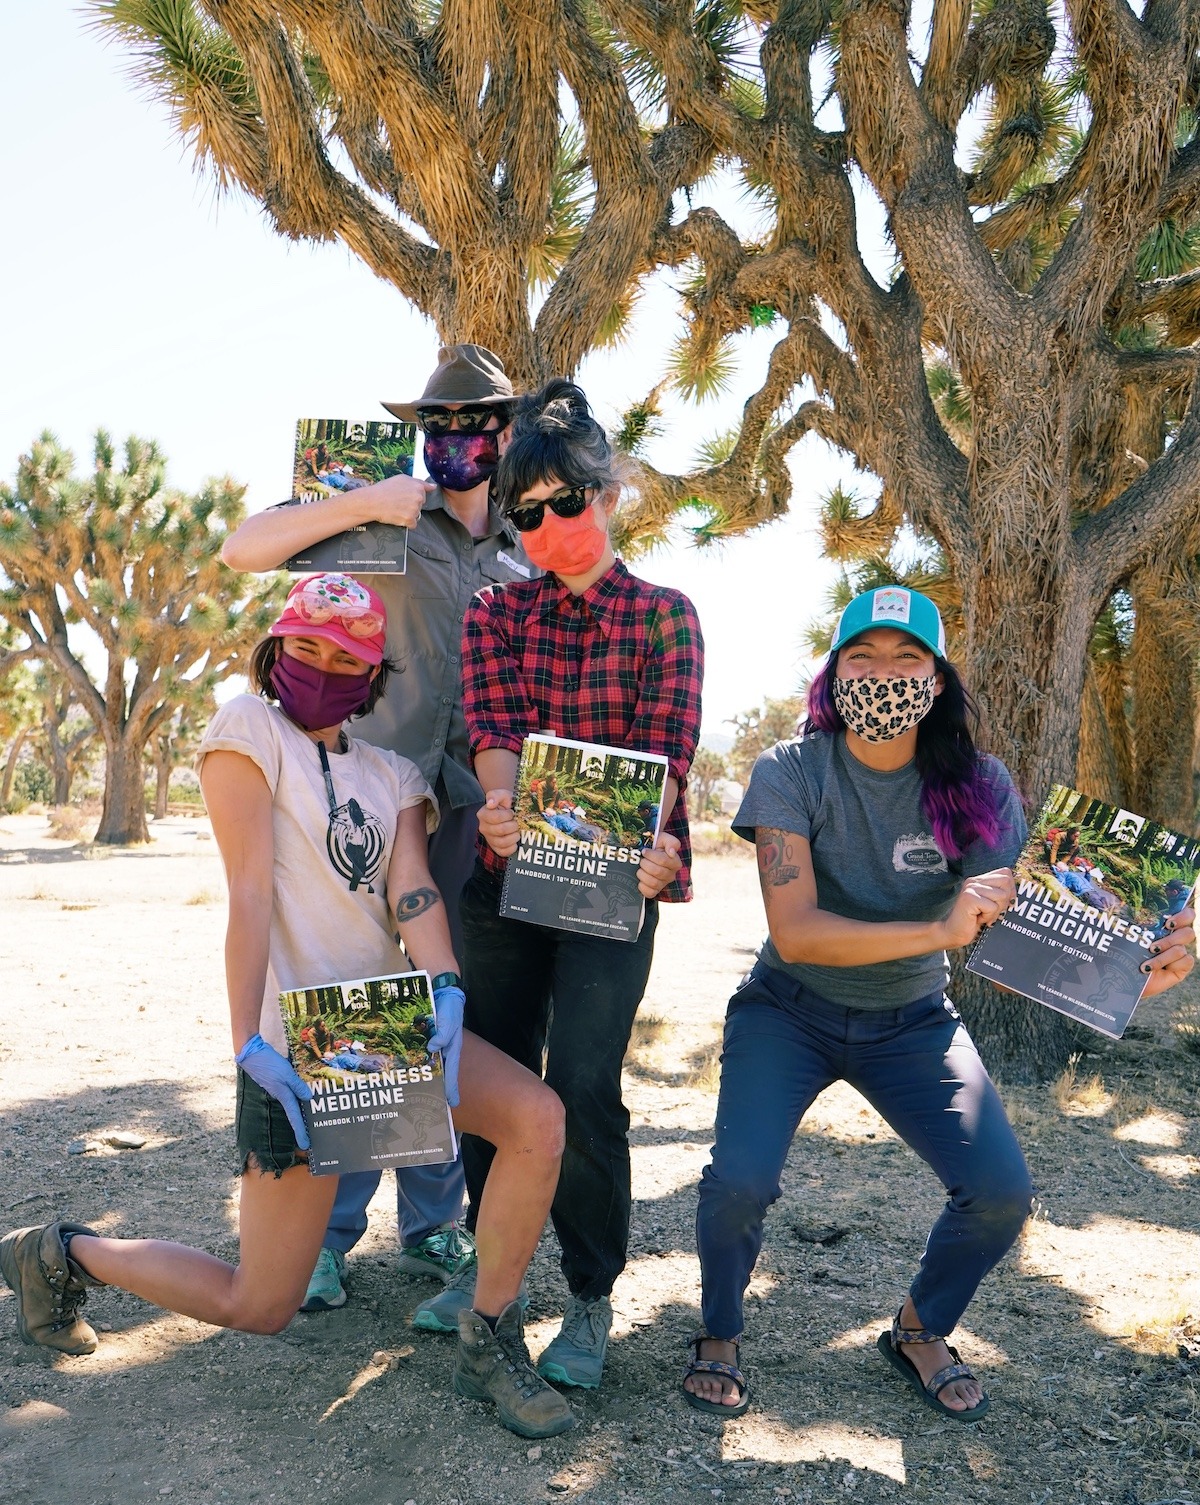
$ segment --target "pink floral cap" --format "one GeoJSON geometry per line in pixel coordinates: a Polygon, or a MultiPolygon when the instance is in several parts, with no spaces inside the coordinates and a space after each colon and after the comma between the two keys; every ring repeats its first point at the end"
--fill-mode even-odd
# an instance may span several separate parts
{"type": "Polygon", "coordinates": [[[313,636],[328,639],[369,664],[377,666],[384,658],[387,620],[386,610],[380,597],[368,586],[348,575],[334,572],[301,578],[290,590],[282,614],[269,630],[270,636],[313,636]]]}

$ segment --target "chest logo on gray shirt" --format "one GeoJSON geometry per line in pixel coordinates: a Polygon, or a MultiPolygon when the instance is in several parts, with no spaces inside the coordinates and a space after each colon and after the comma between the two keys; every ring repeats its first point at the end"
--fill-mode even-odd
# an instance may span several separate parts
{"type": "Polygon", "coordinates": [[[900,835],[896,840],[893,850],[893,868],[899,872],[924,873],[948,871],[946,860],[929,833],[900,835]]]}
{"type": "Polygon", "coordinates": [[[386,846],[386,833],[383,823],[377,816],[364,810],[356,799],[351,798],[330,817],[327,833],[327,851],[332,865],[339,875],[347,880],[350,892],[355,892],[364,883],[368,893],[375,893],[371,880],[377,875],[386,846]]]}

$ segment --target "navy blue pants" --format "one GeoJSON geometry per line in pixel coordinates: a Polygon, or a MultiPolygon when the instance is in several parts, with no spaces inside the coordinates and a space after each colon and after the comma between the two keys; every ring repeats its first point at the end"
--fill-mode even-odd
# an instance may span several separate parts
{"type": "Polygon", "coordinates": [[[742,1300],[760,1251],[765,1213],[781,1193],[780,1177],[799,1122],[820,1091],[840,1079],[856,1088],[940,1178],[949,1200],[930,1234],[910,1294],[923,1326],[943,1336],[952,1332],[982,1279],[1014,1243],[1031,1207],[1032,1188],[1026,1164],[997,1093],[956,1010],[940,992],[889,1012],[845,1008],[818,996],[786,974],[759,962],[731,1000],[726,1022],[714,1148],[701,1180],[697,1221],[704,1329],[715,1338],[736,1339],[743,1330],[742,1300]]]}

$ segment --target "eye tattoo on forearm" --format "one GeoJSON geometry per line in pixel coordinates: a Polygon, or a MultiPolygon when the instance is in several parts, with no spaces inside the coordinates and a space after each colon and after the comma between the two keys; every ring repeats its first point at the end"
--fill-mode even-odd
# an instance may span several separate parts
{"type": "Polygon", "coordinates": [[[396,919],[398,924],[403,925],[429,910],[440,902],[440,896],[436,889],[426,887],[400,894],[396,904],[396,919]]]}
{"type": "Polygon", "coordinates": [[[800,870],[791,860],[793,855],[788,833],[778,829],[760,828],[757,832],[757,856],[761,882],[768,887],[782,886],[798,877],[800,870]]]}

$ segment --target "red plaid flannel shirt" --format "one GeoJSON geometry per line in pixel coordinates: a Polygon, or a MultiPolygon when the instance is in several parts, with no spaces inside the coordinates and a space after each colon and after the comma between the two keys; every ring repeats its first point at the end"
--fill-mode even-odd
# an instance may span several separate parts
{"type": "MultiPolygon", "coordinates": [[[[670,902],[691,899],[690,848],[684,786],[700,733],[703,639],[693,604],[682,593],[635,578],[619,560],[578,598],[553,575],[486,588],[474,597],[465,614],[463,648],[464,709],[472,755],[484,748],[519,752],[526,734],[540,732],[664,755],[681,792],[664,828],[680,840],[683,867],[659,897],[670,902]]],[[[480,837],[479,848],[484,867],[498,877],[506,865],[480,837]]]]}

